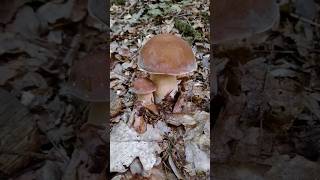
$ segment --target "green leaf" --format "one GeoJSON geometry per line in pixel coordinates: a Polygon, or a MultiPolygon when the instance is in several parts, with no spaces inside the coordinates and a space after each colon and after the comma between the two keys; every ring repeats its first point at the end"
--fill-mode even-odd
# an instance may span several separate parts
{"type": "Polygon", "coordinates": [[[149,9],[157,9],[159,6],[159,4],[149,4],[148,7],[149,5],[149,9]]]}
{"type": "Polygon", "coordinates": [[[164,3],[159,3],[159,7],[163,9],[168,9],[170,6],[168,4],[164,3]]]}
{"type": "Polygon", "coordinates": [[[125,5],[126,1],[124,0],[111,0],[111,4],[114,4],[120,6],[121,5],[125,5]]]}
{"type": "Polygon", "coordinates": [[[185,0],[181,1],[181,4],[184,6],[192,4],[192,0],[185,0]]]}
{"type": "Polygon", "coordinates": [[[133,14],[131,19],[129,21],[130,24],[134,24],[135,23],[139,20],[141,16],[144,11],[143,9],[139,9],[141,10],[137,13],[133,14]]]}
{"type": "Polygon", "coordinates": [[[164,13],[159,9],[151,9],[148,11],[148,15],[149,14],[154,17],[162,15],[164,13]]]}
{"type": "Polygon", "coordinates": [[[175,4],[170,7],[170,11],[174,13],[180,13],[181,11],[181,9],[179,5],[175,4]]]}

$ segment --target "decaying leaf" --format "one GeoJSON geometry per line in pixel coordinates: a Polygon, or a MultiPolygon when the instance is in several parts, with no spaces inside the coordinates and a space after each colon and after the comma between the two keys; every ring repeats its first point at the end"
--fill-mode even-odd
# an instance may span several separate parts
{"type": "Polygon", "coordinates": [[[113,117],[117,115],[121,112],[122,108],[122,102],[121,98],[119,98],[113,90],[110,90],[110,116],[113,117]]]}
{"type": "MultiPolygon", "coordinates": [[[[184,144],[183,137],[185,134],[185,127],[190,128],[195,128],[198,123],[194,116],[195,110],[207,111],[209,107],[209,81],[208,77],[209,73],[208,64],[210,52],[208,19],[209,15],[209,1],[205,0],[201,1],[191,1],[187,0],[179,1],[170,1],[166,0],[157,2],[146,2],[131,0],[126,2],[122,1],[115,1],[111,3],[110,12],[110,25],[111,33],[110,54],[111,58],[114,63],[110,70],[110,87],[116,97],[114,100],[121,99],[122,103],[122,108],[114,109],[118,114],[113,119],[113,128],[118,128],[119,124],[126,122],[129,125],[133,124],[135,108],[136,95],[130,90],[130,86],[135,78],[144,77],[149,77],[148,73],[139,70],[137,66],[137,62],[140,49],[149,39],[158,34],[167,33],[174,34],[185,39],[190,40],[190,44],[197,60],[198,67],[197,71],[178,78],[179,90],[182,95],[176,104],[176,99],[162,105],[156,105],[159,107],[158,112],[154,114],[147,111],[143,117],[146,123],[152,123],[154,133],[177,140],[177,145],[173,143],[172,148],[173,152],[169,152],[170,148],[166,146],[166,142],[160,143],[161,149],[166,151],[166,155],[160,154],[161,159],[156,162],[163,165],[166,177],[161,179],[177,179],[172,172],[173,164],[175,164],[175,170],[180,172],[182,177],[190,178],[189,174],[186,174],[184,170],[185,160],[184,144]],[[168,158],[170,154],[172,158],[169,165],[168,158]],[[181,113],[171,115],[173,108],[175,113],[181,113]]],[[[145,167],[140,156],[137,159],[141,161],[143,168],[143,174],[133,174],[126,169],[134,159],[132,158],[141,155],[137,152],[131,152],[123,150],[122,157],[128,160],[118,160],[116,168],[118,172],[124,172],[121,178],[128,179],[154,179],[152,173],[146,173],[151,166],[145,167]]],[[[121,142],[113,142],[114,136],[110,136],[111,146],[122,151],[122,147],[136,151],[136,149],[147,149],[147,145],[145,141],[121,142]]],[[[148,155],[143,155],[154,161],[154,153],[147,151],[148,155]]],[[[144,126],[141,122],[136,124],[137,129],[144,126]]],[[[148,134],[150,125],[147,125],[147,131],[141,135],[148,134]]],[[[135,137],[126,131],[122,131],[122,134],[126,134],[135,137]]],[[[152,145],[151,150],[155,151],[156,146],[152,145]]],[[[111,159],[111,164],[114,159],[111,159]]]]}
{"type": "Polygon", "coordinates": [[[57,20],[70,18],[72,13],[72,8],[75,1],[76,0],[70,0],[64,3],[58,2],[49,2],[40,7],[37,11],[37,14],[40,19],[42,24],[46,25],[50,23],[50,24],[54,24],[57,20]]]}
{"type": "Polygon", "coordinates": [[[191,126],[196,124],[197,123],[192,114],[169,114],[166,119],[167,123],[177,126],[183,125],[186,126],[191,126]]]}
{"type": "Polygon", "coordinates": [[[13,23],[8,25],[6,28],[7,28],[7,31],[15,32],[19,33],[25,37],[28,38],[37,38],[40,32],[40,21],[37,16],[33,9],[29,6],[24,6],[17,12],[16,17],[13,23]]]}
{"type": "Polygon", "coordinates": [[[192,164],[195,171],[206,172],[204,173],[209,173],[210,167],[210,122],[209,113],[205,112],[196,112],[194,116],[193,117],[194,119],[197,123],[196,127],[192,128],[187,128],[186,132],[184,136],[185,147],[186,159],[187,162],[192,164]]]}
{"type": "Polygon", "coordinates": [[[54,58],[55,56],[54,50],[50,49],[47,49],[46,47],[39,44],[36,44],[26,40],[17,35],[17,34],[7,32],[5,33],[1,33],[0,36],[0,55],[4,54],[5,53],[26,53],[33,58],[41,59],[42,60],[46,60],[49,58],[54,58]]]}
{"type": "Polygon", "coordinates": [[[155,129],[150,125],[147,126],[147,130],[144,134],[140,135],[134,130],[129,128],[126,124],[120,121],[117,125],[113,127],[110,135],[110,172],[125,172],[129,166],[137,156],[142,164],[143,169],[147,171],[152,169],[156,162],[156,156],[161,150],[158,144],[158,142],[162,141],[162,137],[157,129],[155,129]]]}
{"type": "Polygon", "coordinates": [[[10,22],[15,14],[18,8],[28,1],[29,0],[4,0],[1,5],[0,12],[0,23],[5,24],[9,22],[10,22]]]}
{"type": "Polygon", "coordinates": [[[6,174],[10,174],[26,166],[30,162],[32,158],[27,154],[39,150],[39,133],[37,132],[36,125],[34,121],[32,116],[25,106],[24,106],[12,95],[8,92],[0,88],[0,104],[2,104],[0,111],[0,128],[1,145],[0,152],[0,171],[6,174]]]}
{"type": "Polygon", "coordinates": [[[66,85],[65,90],[67,94],[70,94],[75,96],[86,101],[101,102],[108,102],[108,94],[106,93],[107,85],[107,69],[106,54],[103,50],[98,52],[94,52],[87,56],[83,59],[73,65],[70,75],[70,79],[68,84],[66,85]]]}
{"type": "Polygon", "coordinates": [[[18,69],[19,71],[19,67],[20,69],[22,65],[23,64],[18,61],[15,61],[11,62],[7,64],[0,67],[0,85],[4,85],[7,81],[19,74],[18,69]]]}
{"type": "Polygon", "coordinates": [[[320,169],[320,167],[317,163],[310,161],[306,160],[304,157],[297,155],[297,156],[291,159],[285,156],[280,156],[280,158],[273,163],[273,167],[266,173],[266,178],[271,179],[317,179],[318,177],[318,173],[320,169]]]}
{"type": "Polygon", "coordinates": [[[143,117],[144,116],[141,116],[135,115],[133,126],[133,127],[136,131],[137,132],[140,134],[142,134],[146,131],[147,125],[143,117]]]}

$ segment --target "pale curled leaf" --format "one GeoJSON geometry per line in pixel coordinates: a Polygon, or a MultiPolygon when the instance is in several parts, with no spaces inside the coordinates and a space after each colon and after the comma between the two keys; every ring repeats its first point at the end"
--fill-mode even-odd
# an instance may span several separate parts
{"type": "Polygon", "coordinates": [[[167,119],[167,123],[177,126],[183,125],[186,126],[191,126],[196,124],[197,123],[195,119],[191,116],[193,115],[183,114],[172,114],[168,115],[167,119]]]}
{"type": "Polygon", "coordinates": [[[185,144],[186,161],[192,164],[193,164],[193,168],[197,171],[209,172],[210,168],[210,124],[209,113],[205,112],[197,112],[193,117],[197,122],[197,123],[196,127],[192,128],[187,128],[184,138],[185,144]]]}
{"type": "Polygon", "coordinates": [[[157,129],[153,129],[151,125],[147,126],[147,130],[144,134],[140,135],[132,129],[129,128],[124,122],[120,121],[117,125],[113,127],[110,136],[110,172],[125,172],[129,166],[137,156],[140,160],[144,170],[148,171],[155,165],[156,161],[156,154],[161,151],[160,146],[159,148],[158,142],[162,140],[162,137],[157,129]]]}
{"type": "Polygon", "coordinates": [[[40,7],[37,11],[37,14],[41,21],[41,22],[45,24],[50,23],[52,24],[56,22],[57,20],[65,18],[65,19],[70,18],[70,17],[72,13],[72,8],[75,0],[70,0],[65,3],[49,2],[40,7]]]}
{"type": "Polygon", "coordinates": [[[17,12],[16,17],[13,23],[8,25],[6,28],[7,31],[10,31],[19,33],[27,38],[35,38],[39,35],[40,29],[40,22],[36,14],[33,9],[29,6],[24,6],[17,12]]]}
{"type": "Polygon", "coordinates": [[[185,146],[186,156],[186,160],[189,162],[193,163],[195,171],[201,171],[206,172],[210,170],[210,159],[207,153],[201,150],[196,144],[190,143],[186,143],[185,146]]]}

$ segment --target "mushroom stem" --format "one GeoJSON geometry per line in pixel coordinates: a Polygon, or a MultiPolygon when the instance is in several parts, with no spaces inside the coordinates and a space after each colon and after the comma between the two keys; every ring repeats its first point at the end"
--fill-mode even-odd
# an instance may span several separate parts
{"type": "Polygon", "coordinates": [[[156,114],[160,113],[158,112],[157,107],[154,103],[154,98],[153,93],[149,93],[151,94],[138,94],[137,97],[138,98],[137,101],[141,101],[143,106],[151,111],[156,114]]]}
{"type": "Polygon", "coordinates": [[[176,76],[172,75],[158,74],[151,74],[150,78],[154,83],[155,84],[157,89],[155,92],[155,101],[156,103],[160,103],[164,98],[166,96],[170,93],[170,97],[174,97],[174,96],[178,90],[178,86],[176,76]]]}
{"type": "Polygon", "coordinates": [[[149,105],[154,103],[154,98],[152,93],[148,94],[138,94],[137,97],[138,99],[137,100],[142,102],[143,105],[149,105]]]}

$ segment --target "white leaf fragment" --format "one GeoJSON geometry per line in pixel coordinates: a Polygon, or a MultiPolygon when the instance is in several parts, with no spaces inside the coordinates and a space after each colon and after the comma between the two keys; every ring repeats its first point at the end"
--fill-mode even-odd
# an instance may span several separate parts
{"type": "Polygon", "coordinates": [[[209,170],[210,168],[210,160],[207,154],[199,148],[196,144],[192,143],[187,143],[186,145],[185,143],[186,155],[186,160],[189,162],[194,164],[194,167],[196,171],[203,171],[205,172],[209,170]]]}
{"type": "Polygon", "coordinates": [[[138,157],[145,171],[151,170],[155,164],[157,159],[156,152],[160,153],[161,150],[158,144],[159,141],[162,141],[162,137],[159,130],[153,129],[151,125],[147,125],[147,131],[141,135],[136,132],[128,127],[124,122],[120,121],[117,125],[113,127],[110,136],[110,172],[125,172],[129,166],[133,161],[137,157],[138,157]]]}
{"type": "Polygon", "coordinates": [[[209,113],[205,112],[197,112],[193,117],[197,124],[195,128],[187,128],[186,131],[184,138],[185,143],[185,147],[186,161],[191,164],[192,164],[195,171],[198,171],[209,172],[210,168],[210,122],[209,113]]]}

